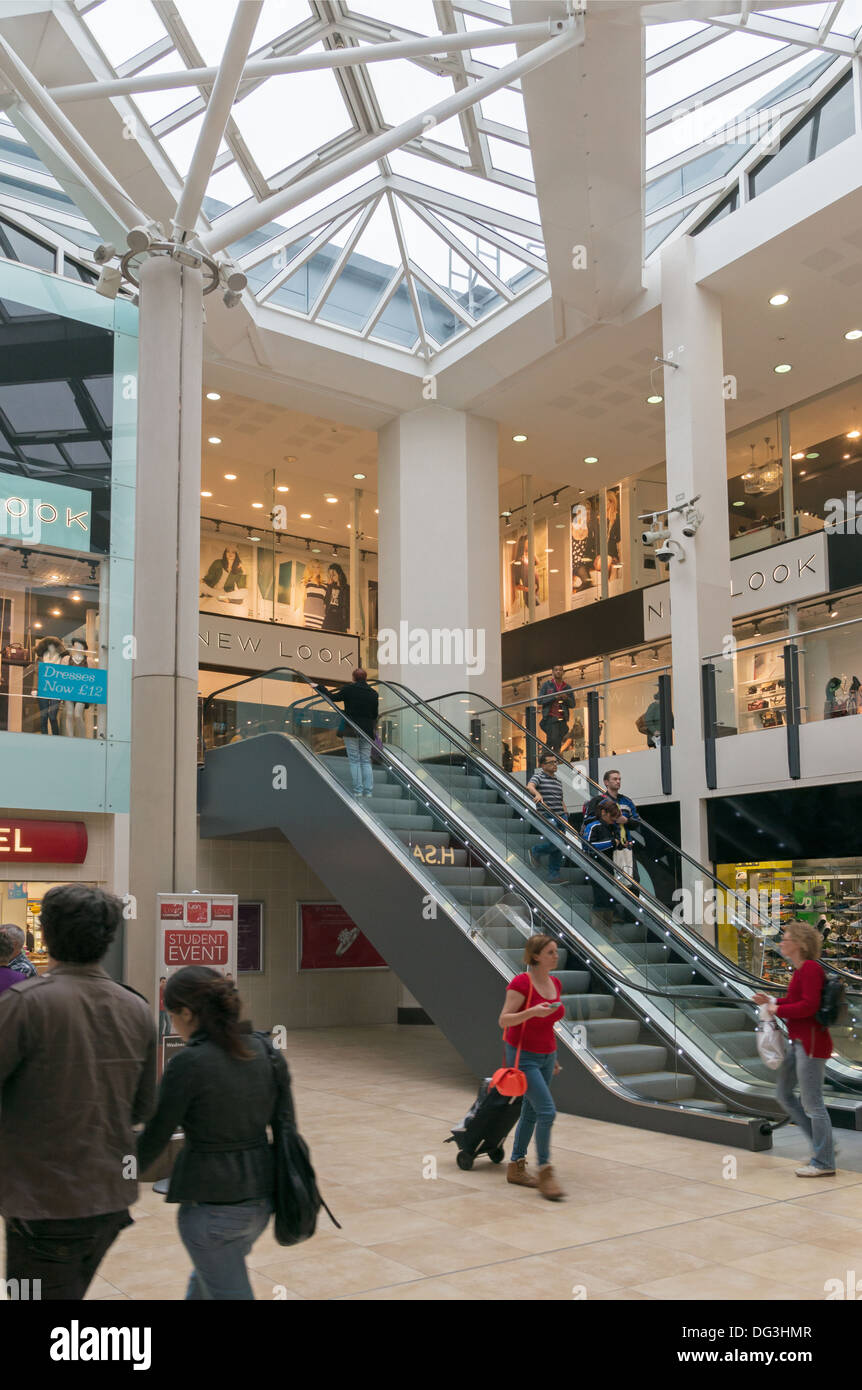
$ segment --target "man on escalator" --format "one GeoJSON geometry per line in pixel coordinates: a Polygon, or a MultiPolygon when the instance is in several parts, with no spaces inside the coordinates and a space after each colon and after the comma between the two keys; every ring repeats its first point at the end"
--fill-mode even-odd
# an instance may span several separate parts
{"type": "MultiPolygon", "coordinates": [[[[619,805],[612,798],[603,798],[598,803],[595,814],[589,817],[586,808],[581,833],[582,843],[592,857],[606,859],[608,872],[613,873],[615,865],[615,855],[626,848],[627,834],[619,805]]],[[[594,924],[605,931],[611,927],[613,912],[611,894],[594,878],[592,884],[594,916],[594,924]]]]}
{"type": "MultiPolygon", "coordinates": [[[[621,775],[618,770],[612,769],[605,772],[603,779],[606,793],[594,795],[584,806],[581,835],[583,839],[587,825],[599,819],[599,807],[603,801],[610,801],[618,807],[621,817],[621,822],[625,829],[628,846],[633,850],[636,842],[631,832],[635,830],[641,838],[637,843],[644,844],[643,833],[644,828],[636,806],[633,800],[621,792],[621,775]]],[[[631,869],[626,870],[635,882],[639,881],[636,858],[632,855],[631,869]]]]}
{"type": "MultiPolygon", "coordinates": [[[[547,753],[540,759],[540,765],[527,784],[527,790],[533,797],[538,807],[543,809],[549,821],[567,831],[568,825],[562,785],[556,775],[557,759],[553,754],[547,753]]],[[[530,850],[530,858],[537,866],[537,857],[544,854],[548,855],[549,883],[558,884],[562,882],[560,874],[563,860],[561,851],[547,838],[541,838],[530,850]]]]}

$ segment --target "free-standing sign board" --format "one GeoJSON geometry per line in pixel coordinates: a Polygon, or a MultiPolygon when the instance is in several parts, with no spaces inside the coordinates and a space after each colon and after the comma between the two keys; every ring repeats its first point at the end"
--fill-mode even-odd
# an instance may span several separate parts
{"type": "Polygon", "coordinates": [[[164,1006],[164,989],[168,979],[180,969],[190,965],[205,965],[234,980],[237,972],[237,895],[159,894],[157,898],[156,969],[156,992],[159,1040],[159,1076],[163,1070],[169,1051],[177,1046],[176,1035],[171,1032],[170,1017],[164,1006]]]}
{"type": "Polygon", "coordinates": [[[329,903],[299,903],[298,907],[299,921],[299,971],[324,970],[386,969],[388,965],[340,905],[329,903]]]}

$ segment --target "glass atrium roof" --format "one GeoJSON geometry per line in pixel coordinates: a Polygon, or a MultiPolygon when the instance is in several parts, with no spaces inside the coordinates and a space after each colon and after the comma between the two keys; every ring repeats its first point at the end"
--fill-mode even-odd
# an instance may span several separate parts
{"type": "MultiPolygon", "coordinates": [[[[427,358],[548,279],[521,82],[515,78],[449,119],[423,118],[421,132],[316,191],[257,230],[238,232],[226,244],[261,306],[427,358]]],[[[466,0],[264,0],[247,61],[293,59],[301,66],[288,73],[251,72],[239,85],[208,184],[198,231],[215,236],[237,215],[323,171],[373,139],[498,72],[519,56],[505,29],[514,22],[508,4],[466,0]],[[448,52],[403,55],[345,66],[315,66],[323,56],[457,31],[465,46],[448,52]]],[[[840,88],[862,40],[862,0],[832,0],[713,16],[704,0],[704,18],[652,22],[650,5],[643,5],[645,81],[644,176],[645,253],[650,256],[669,236],[695,229],[718,208],[735,209],[737,183],[835,90],[844,92],[806,156],[812,159],[857,127],[850,85],[840,88]]],[[[236,12],[236,0],[134,0],[135,23],[129,24],[129,0],[80,0],[66,5],[65,31],[76,42],[96,81],[120,79],[126,88],[112,99],[157,169],[173,169],[177,196],[189,171],[214,80],[236,12]]],[[[96,235],[40,159],[0,116],[0,196],[80,247],[92,247],[96,235]]],[[[799,165],[794,154],[749,189],[750,197],[799,165]]],[[[74,122],[76,107],[67,90],[59,104],[74,122]]],[[[535,3],[535,21],[547,20],[548,6],[535,3]]]]}

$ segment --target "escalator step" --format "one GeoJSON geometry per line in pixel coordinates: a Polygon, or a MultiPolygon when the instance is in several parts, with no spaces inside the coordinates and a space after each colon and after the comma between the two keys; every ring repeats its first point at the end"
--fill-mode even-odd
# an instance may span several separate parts
{"type": "Polygon", "coordinates": [[[645,1098],[672,1101],[689,1099],[693,1097],[696,1086],[696,1078],[691,1074],[663,1071],[624,1077],[619,1077],[629,1088],[645,1098]]]}
{"type": "Polygon", "coordinates": [[[698,1020],[700,1025],[716,1035],[727,1034],[735,1032],[748,1032],[753,1041],[754,1022],[742,1008],[735,1008],[729,1004],[722,1008],[705,1008],[699,1011],[698,1020]]]}
{"type": "MultiPolygon", "coordinates": [[[[399,814],[388,811],[378,814],[378,819],[389,828],[395,830],[414,830],[426,829],[430,830],[434,828],[434,820],[429,816],[424,816],[403,813],[399,814]]],[[[372,800],[368,799],[369,803],[373,804],[372,800]]]]}
{"type": "Polygon", "coordinates": [[[592,1019],[585,1024],[590,1048],[612,1047],[636,1042],[641,1029],[640,1020],[609,1017],[592,1019]]]}
{"type": "Polygon", "coordinates": [[[566,1006],[566,1017],[570,1020],[578,1022],[596,1018],[609,1018],[613,1012],[616,996],[605,994],[576,993],[563,995],[561,1001],[566,1006]]]}
{"type": "Polygon", "coordinates": [[[594,1047],[594,1055],[616,1075],[628,1079],[633,1075],[661,1072],[667,1064],[667,1048],[661,1045],[633,1043],[594,1047]]]}

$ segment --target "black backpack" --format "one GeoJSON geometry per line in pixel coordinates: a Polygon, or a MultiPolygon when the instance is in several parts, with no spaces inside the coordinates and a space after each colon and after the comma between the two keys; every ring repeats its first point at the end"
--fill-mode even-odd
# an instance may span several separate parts
{"type": "Polygon", "coordinates": [[[285,1064],[279,1062],[278,1054],[269,1039],[264,1040],[271,1062],[276,1084],[276,1102],[271,1123],[273,1132],[275,1169],[274,1216],[274,1233],[278,1244],[286,1246],[301,1243],[314,1235],[319,1211],[322,1206],[336,1227],[342,1229],[319,1192],[307,1145],[297,1130],[288,1072],[285,1064]]]}
{"type": "Polygon", "coordinates": [[[837,974],[825,974],[820,1003],[815,1019],[821,1025],[825,1027],[834,1026],[840,1022],[844,1014],[846,1006],[846,990],[844,982],[837,974]]]}

